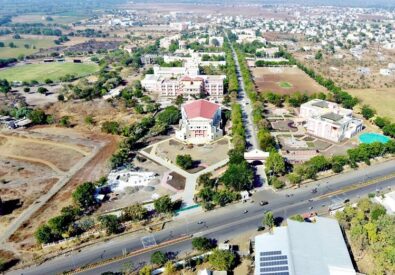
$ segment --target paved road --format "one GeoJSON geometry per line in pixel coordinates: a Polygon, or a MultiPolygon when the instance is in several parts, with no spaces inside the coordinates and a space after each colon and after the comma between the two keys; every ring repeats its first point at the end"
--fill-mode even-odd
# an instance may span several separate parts
{"type": "MultiPolygon", "coordinates": [[[[253,123],[253,119],[251,102],[249,98],[246,93],[243,78],[241,73],[239,61],[236,54],[232,44],[229,42],[232,50],[233,58],[235,60],[237,79],[238,77],[239,89],[237,98],[237,102],[241,105],[241,107],[243,114],[243,122],[246,133],[246,151],[259,150],[260,148],[257,138],[257,129],[253,123]]],[[[267,178],[264,165],[257,165],[255,172],[256,178],[255,182],[256,187],[267,187],[264,182],[267,182],[267,178]]]]}
{"type": "MultiPolygon", "coordinates": [[[[257,228],[261,223],[264,210],[272,210],[276,216],[285,217],[298,213],[310,212],[310,206],[315,210],[325,211],[328,206],[341,200],[354,198],[379,189],[384,189],[395,184],[395,161],[389,161],[377,165],[373,165],[364,169],[352,171],[347,173],[319,181],[297,190],[287,190],[277,193],[267,191],[254,194],[253,199],[256,203],[238,203],[231,206],[193,216],[177,218],[163,230],[153,234],[157,243],[183,236],[192,234],[197,235],[205,235],[219,240],[228,239],[235,235],[257,228]],[[352,190],[339,194],[333,193],[350,185],[361,188],[352,190]],[[269,205],[262,207],[257,203],[263,199],[268,201],[269,205]],[[378,179],[377,183],[365,186],[366,182],[378,179]],[[314,194],[310,191],[317,186],[318,192],[314,194]],[[197,222],[201,220],[206,222],[198,226],[197,222]],[[382,178],[390,174],[393,178],[382,178]],[[248,210],[248,214],[244,214],[244,210],[248,210]],[[332,194],[334,195],[325,196],[325,194],[332,194]],[[309,202],[309,198],[315,201],[309,202]]],[[[53,274],[116,256],[122,255],[122,250],[126,248],[127,252],[142,249],[141,238],[147,234],[137,234],[115,238],[105,243],[100,243],[67,256],[62,256],[46,262],[39,266],[32,267],[22,271],[14,271],[9,274],[53,274]]],[[[190,248],[189,242],[183,242],[162,251],[184,251],[190,248]]],[[[123,262],[112,265],[108,265],[101,269],[88,272],[85,274],[98,274],[102,271],[119,269],[123,262]]],[[[147,261],[150,252],[131,259],[135,264],[142,261],[147,261]]]]}
{"type": "Polygon", "coordinates": [[[246,131],[247,151],[254,149],[260,149],[257,139],[256,129],[253,123],[252,116],[252,111],[251,102],[246,93],[243,78],[241,73],[240,66],[236,53],[231,43],[230,43],[234,60],[235,60],[237,79],[238,77],[239,89],[237,99],[237,101],[241,106],[243,113],[243,123],[246,131]]]}

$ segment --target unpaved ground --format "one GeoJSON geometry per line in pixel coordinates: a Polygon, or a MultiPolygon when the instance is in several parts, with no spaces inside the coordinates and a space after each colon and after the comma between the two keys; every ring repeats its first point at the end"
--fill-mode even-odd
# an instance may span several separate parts
{"type": "Polygon", "coordinates": [[[253,68],[252,70],[256,85],[258,86],[258,92],[273,92],[281,94],[291,94],[297,91],[304,93],[311,94],[315,93],[322,92],[326,93],[327,91],[324,87],[320,85],[312,79],[306,74],[297,67],[262,67],[258,68],[253,68]],[[289,88],[284,88],[280,87],[280,82],[287,82],[293,86],[289,88]]]}
{"type": "Polygon", "coordinates": [[[191,155],[192,159],[195,161],[200,161],[200,166],[209,166],[221,161],[226,158],[229,150],[229,142],[227,136],[213,143],[200,146],[194,145],[193,147],[189,147],[183,143],[173,139],[168,140],[161,143],[157,145],[156,152],[157,155],[165,159],[170,159],[175,164],[177,155],[187,154],[191,155]],[[215,154],[212,153],[215,152],[215,154]]]}
{"type": "MultiPolygon", "coordinates": [[[[395,62],[395,50],[387,50],[375,44],[371,44],[367,48],[360,59],[353,57],[349,50],[340,50],[334,54],[324,54],[323,60],[317,60],[313,58],[308,59],[304,58],[308,55],[313,56],[316,51],[303,52],[299,52],[292,53],[296,58],[307,66],[323,76],[331,79],[338,85],[344,89],[349,89],[356,88],[360,89],[373,88],[384,88],[395,87],[395,76],[384,76],[380,74],[380,69],[387,68],[388,64],[395,62]],[[361,74],[356,70],[360,67],[366,67],[370,69],[370,74],[361,74]],[[339,54],[342,55],[341,58],[335,56],[339,54]]],[[[313,45],[303,41],[304,45],[312,46],[313,45]]]]}
{"type": "Polygon", "coordinates": [[[361,100],[361,104],[367,104],[374,108],[379,116],[387,117],[395,123],[395,88],[378,88],[376,89],[348,89],[347,91],[352,95],[357,97],[361,100]]]}
{"type": "Polygon", "coordinates": [[[100,130],[100,124],[88,125],[84,122],[85,117],[89,115],[92,116],[95,122],[113,121],[117,121],[123,125],[128,125],[140,120],[144,116],[135,114],[130,110],[128,110],[122,106],[117,107],[108,102],[100,99],[90,101],[85,101],[57,102],[47,109],[47,113],[52,114],[58,119],[64,116],[69,116],[73,125],[75,125],[75,129],[85,129],[88,127],[92,130],[100,130]]]}
{"type": "Polygon", "coordinates": [[[57,172],[45,165],[0,156],[0,191],[2,202],[8,205],[0,218],[0,230],[3,230],[15,217],[19,216],[21,212],[34,202],[38,198],[49,190],[58,179],[59,176],[57,172]]]}
{"type": "MultiPolygon", "coordinates": [[[[33,251],[32,250],[36,244],[33,234],[37,227],[50,218],[58,214],[62,207],[69,205],[71,202],[71,194],[74,190],[76,186],[86,181],[92,181],[96,180],[107,173],[109,169],[108,160],[116,149],[118,142],[118,138],[114,136],[98,134],[87,132],[77,131],[73,129],[69,129],[53,127],[37,127],[28,132],[33,136],[45,136],[48,138],[49,136],[62,140],[68,139],[72,146],[76,146],[82,150],[92,149],[95,147],[101,148],[95,156],[83,167],[75,175],[68,175],[71,177],[68,183],[39,210],[12,235],[9,242],[11,245],[22,253],[22,257],[26,259],[31,259],[33,251]]],[[[49,190],[49,187],[44,189],[49,190]]]]}

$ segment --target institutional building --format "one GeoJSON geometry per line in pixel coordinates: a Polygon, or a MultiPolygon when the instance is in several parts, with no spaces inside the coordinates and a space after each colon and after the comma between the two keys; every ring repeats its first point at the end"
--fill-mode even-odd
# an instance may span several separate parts
{"type": "Polygon", "coordinates": [[[328,218],[317,217],[314,222],[301,222],[288,219],[287,226],[273,228],[273,232],[261,234],[255,237],[255,275],[335,275],[354,275],[356,274],[339,225],[336,220],[328,218]]]}
{"type": "Polygon", "coordinates": [[[211,142],[223,136],[223,131],[221,128],[221,106],[215,103],[202,99],[185,103],[181,107],[181,111],[182,117],[179,124],[179,129],[176,130],[176,138],[182,141],[195,144],[202,144],[211,142]]]}
{"type": "Polygon", "coordinates": [[[301,105],[300,110],[300,117],[305,118],[305,126],[308,134],[335,142],[339,142],[347,138],[350,138],[363,129],[362,121],[352,116],[352,110],[343,108],[335,103],[318,99],[314,99],[301,105]]]}

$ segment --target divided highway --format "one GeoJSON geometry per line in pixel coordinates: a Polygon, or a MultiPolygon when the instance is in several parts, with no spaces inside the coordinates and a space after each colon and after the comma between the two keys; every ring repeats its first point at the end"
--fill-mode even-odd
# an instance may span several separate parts
{"type": "MultiPolygon", "coordinates": [[[[395,185],[395,161],[391,160],[359,170],[355,170],[306,185],[300,189],[277,192],[267,191],[255,193],[253,197],[254,203],[239,203],[212,211],[192,216],[178,217],[163,230],[152,234],[158,244],[178,237],[191,235],[198,236],[203,235],[221,240],[227,239],[247,231],[256,229],[261,223],[265,211],[272,210],[275,216],[285,218],[298,213],[303,213],[311,211],[328,212],[328,206],[346,199],[355,199],[377,190],[384,190],[395,185]],[[259,200],[265,200],[270,203],[263,207],[259,205],[259,200]],[[311,193],[316,187],[318,192],[311,193]]],[[[140,239],[148,235],[143,233],[114,238],[107,242],[99,243],[68,255],[63,255],[39,265],[22,270],[10,272],[10,274],[54,274],[80,267],[114,257],[122,255],[125,251],[130,252],[144,248],[140,239]]],[[[123,263],[132,261],[136,265],[149,261],[149,256],[153,251],[141,254],[94,269],[83,272],[80,274],[99,274],[105,271],[119,271],[123,263]]],[[[159,249],[163,251],[182,252],[191,249],[189,240],[159,249]]]]}

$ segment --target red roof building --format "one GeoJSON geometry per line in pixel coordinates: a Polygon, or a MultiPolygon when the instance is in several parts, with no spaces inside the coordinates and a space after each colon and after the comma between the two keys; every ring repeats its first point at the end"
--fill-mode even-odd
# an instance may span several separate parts
{"type": "Polygon", "coordinates": [[[202,99],[184,103],[181,107],[182,118],[180,121],[180,128],[176,132],[176,138],[183,141],[196,144],[207,143],[223,136],[223,131],[221,128],[221,106],[212,102],[202,99]]]}

